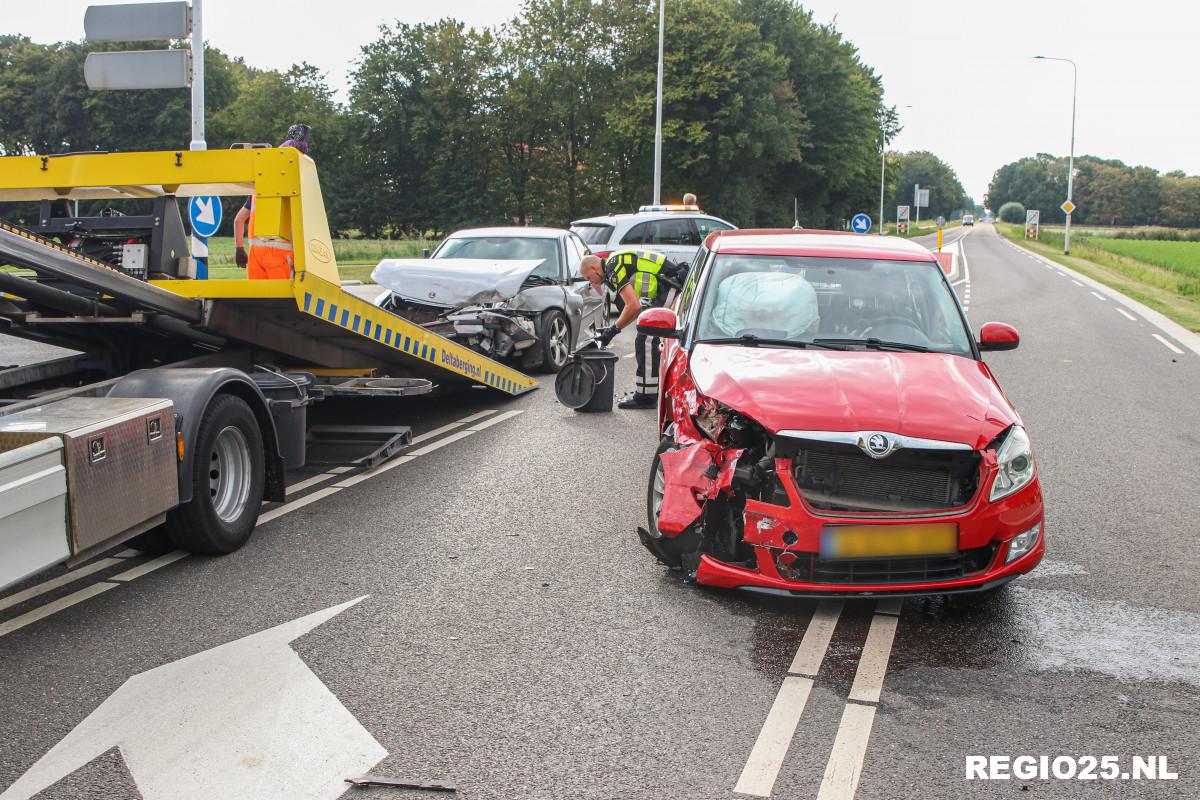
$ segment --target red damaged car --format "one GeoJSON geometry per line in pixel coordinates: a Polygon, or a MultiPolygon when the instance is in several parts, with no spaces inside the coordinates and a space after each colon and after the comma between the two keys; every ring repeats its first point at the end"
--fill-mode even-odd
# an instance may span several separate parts
{"type": "Polygon", "coordinates": [[[994,590],[1037,565],[1043,555],[1043,502],[1036,467],[1022,420],[981,358],[981,351],[1014,349],[1020,341],[1014,328],[987,322],[976,341],[950,284],[929,250],[904,240],[825,232],[741,230],[711,234],[698,254],[674,309],[648,309],[638,319],[639,330],[664,338],[659,416],[661,438],[648,486],[648,527],[638,531],[645,546],[668,566],[685,570],[702,584],[788,595],[944,594],[994,590]]]}

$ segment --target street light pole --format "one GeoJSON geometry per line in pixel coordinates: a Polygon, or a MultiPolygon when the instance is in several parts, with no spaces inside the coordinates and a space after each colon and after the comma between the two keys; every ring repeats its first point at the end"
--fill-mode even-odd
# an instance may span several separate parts
{"type": "Polygon", "coordinates": [[[879,221],[879,235],[884,235],[885,231],[884,204],[885,182],[886,144],[886,140],[881,153],[881,171],[880,194],[879,221]]]}
{"type": "MultiPolygon", "coordinates": [[[[1061,61],[1071,64],[1073,71],[1072,109],[1067,195],[1067,204],[1073,206],[1073,156],[1075,137],[1076,104],[1077,92],[1077,66],[1073,60],[1067,58],[1039,56],[1033,58],[1043,60],[1061,61]]],[[[1070,243],[1070,228],[1072,213],[1066,213],[1064,237],[1064,255],[1069,255],[1070,243]]]]}
{"type": "Polygon", "coordinates": [[[657,76],[656,109],[653,190],[653,204],[658,205],[661,201],[662,136],[663,94],[664,46],[665,0],[659,0],[659,30],[657,76]]]}

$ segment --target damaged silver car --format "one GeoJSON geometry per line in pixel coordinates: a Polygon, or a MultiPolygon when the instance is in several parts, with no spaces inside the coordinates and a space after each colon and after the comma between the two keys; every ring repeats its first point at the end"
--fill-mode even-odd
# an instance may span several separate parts
{"type": "Polygon", "coordinates": [[[581,259],[589,252],[579,237],[570,231],[550,228],[502,227],[459,231],[446,238],[429,259],[385,259],[372,272],[372,279],[387,290],[375,300],[377,305],[490,357],[516,362],[520,369],[558,372],[578,345],[594,336],[607,324],[604,296],[595,292],[579,272],[581,259]]]}

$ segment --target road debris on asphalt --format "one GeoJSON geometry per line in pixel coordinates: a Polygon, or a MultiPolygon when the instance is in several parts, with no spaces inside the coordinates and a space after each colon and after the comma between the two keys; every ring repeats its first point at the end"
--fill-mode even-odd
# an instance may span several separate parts
{"type": "Polygon", "coordinates": [[[457,788],[451,785],[436,783],[418,782],[372,773],[366,773],[361,776],[343,779],[356,787],[382,786],[405,789],[453,793],[457,793],[457,788]]]}

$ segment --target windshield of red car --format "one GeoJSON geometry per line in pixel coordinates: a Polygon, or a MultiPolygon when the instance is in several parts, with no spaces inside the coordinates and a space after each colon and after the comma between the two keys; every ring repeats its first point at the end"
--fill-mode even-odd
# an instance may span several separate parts
{"type": "Polygon", "coordinates": [[[719,254],[709,269],[695,327],[697,341],[743,337],[809,342],[815,339],[876,339],[966,356],[971,356],[970,340],[951,293],[936,263],[816,257],[719,254]]]}
{"type": "Polygon", "coordinates": [[[455,258],[501,260],[542,260],[541,264],[531,274],[556,279],[560,277],[557,240],[551,238],[517,237],[463,237],[448,239],[440,249],[434,254],[434,258],[455,258]]]}

